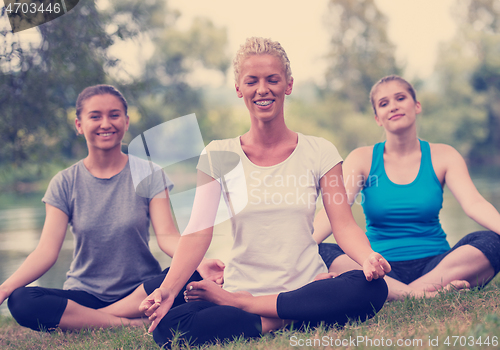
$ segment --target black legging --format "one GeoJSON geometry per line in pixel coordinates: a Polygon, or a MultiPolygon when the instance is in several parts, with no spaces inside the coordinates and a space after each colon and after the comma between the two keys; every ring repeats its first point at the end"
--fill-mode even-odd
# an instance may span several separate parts
{"type": "MultiPolygon", "coordinates": [[[[279,294],[277,301],[277,311],[280,318],[285,319],[295,320],[302,324],[318,325],[322,320],[327,325],[343,325],[350,320],[358,320],[363,321],[374,316],[382,307],[388,295],[388,289],[384,279],[378,279],[370,282],[366,281],[364,274],[359,269],[345,273],[335,278],[312,282],[296,290],[279,294]]],[[[261,317],[230,306],[220,306],[210,302],[198,301],[181,305],[171,309],[159,324],[153,334],[155,340],[160,347],[164,345],[170,348],[173,336],[177,330],[180,335],[180,339],[189,342],[193,345],[199,345],[217,340],[232,340],[241,336],[247,338],[258,337],[262,334],[261,317]]]]}
{"type": "MultiPolygon", "coordinates": [[[[40,287],[22,287],[15,290],[10,296],[8,300],[8,306],[12,315],[18,323],[22,326],[30,328],[36,331],[52,331],[56,329],[66,308],[69,299],[83,306],[94,309],[99,309],[107,306],[125,297],[126,295],[110,302],[105,302],[85,291],[53,289],[40,287]]],[[[144,287],[148,294],[154,290],[146,287],[150,285],[159,287],[169,269],[167,268],[161,274],[154,278],[145,282],[144,287]]],[[[182,291],[177,297],[174,302],[174,306],[180,305],[185,303],[182,291]]],[[[200,281],[201,277],[196,271],[187,282],[200,281]]]]}

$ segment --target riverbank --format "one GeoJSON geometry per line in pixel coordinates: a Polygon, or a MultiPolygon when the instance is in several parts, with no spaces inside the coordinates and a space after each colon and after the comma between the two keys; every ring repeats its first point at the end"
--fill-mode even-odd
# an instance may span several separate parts
{"type": "MultiPolygon", "coordinates": [[[[500,279],[498,275],[484,290],[454,291],[443,293],[433,299],[417,299],[411,298],[386,304],[379,314],[365,323],[352,323],[341,329],[326,329],[322,327],[303,332],[288,331],[278,332],[273,336],[268,335],[260,339],[248,341],[238,340],[225,344],[217,344],[205,348],[212,350],[225,350],[270,349],[274,350],[295,349],[331,349],[335,348],[348,349],[456,349],[492,349],[499,348],[500,336],[500,279]]],[[[158,349],[152,338],[146,331],[146,327],[133,329],[124,327],[107,330],[85,330],[77,332],[69,332],[39,333],[20,327],[11,317],[0,316],[0,348],[6,350],[21,349],[60,350],[107,349],[135,350],[158,349]]],[[[174,349],[194,349],[181,345],[173,346],[174,349]]]]}

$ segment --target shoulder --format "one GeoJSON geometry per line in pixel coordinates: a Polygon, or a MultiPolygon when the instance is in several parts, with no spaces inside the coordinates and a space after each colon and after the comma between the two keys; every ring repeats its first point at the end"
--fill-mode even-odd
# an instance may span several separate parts
{"type": "Polygon", "coordinates": [[[437,155],[438,156],[460,156],[459,152],[453,147],[449,145],[440,143],[429,143],[430,149],[432,153],[437,155]]]}
{"type": "Polygon", "coordinates": [[[301,142],[312,147],[318,148],[331,147],[335,147],[332,142],[329,141],[322,137],[314,136],[310,135],[306,135],[299,133],[298,134],[301,142]]]}
{"type": "Polygon", "coordinates": [[[155,170],[158,170],[162,168],[157,164],[148,160],[143,159],[133,155],[128,154],[128,165],[131,169],[131,170],[135,169],[139,170],[146,170],[147,172],[151,172],[151,167],[152,165],[155,170]]]}
{"type": "Polygon", "coordinates": [[[240,144],[240,140],[239,135],[238,137],[229,139],[215,140],[211,141],[205,148],[202,153],[206,153],[208,151],[233,151],[237,150],[240,144]]]}
{"type": "Polygon", "coordinates": [[[368,146],[360,147],[355,149],[347,156],[346,161],[347,159],[351,159],[354,161],[362,160],[361,161],[367,160],[372,158],[373,153],[374,145],[370,145],[372,146],[368,146]]]}
{"type": "Polygon", "coordinates": [[[450,174],[468,172],[466,163],[463,157],[456,149],[449,145],[445,144],[429,143],[431,156],[431,160],[434,171],[440,182],[444,184],[444,179],[450,174]]]}
{"type": "Polygon", "coordinates": [[[308,154],[320,154],[326,156],[331,156],[336,158],[340,158],[340,162],[342,159],[335,145],[331,142],[321,137],[314,136],[308,135],[304,135],[299,133],[299,141],[303,150],[308,154]]]}
{"type": "Polygon", "coordinates": [[[451,146],[446,144],[434,143],[429,143],[432,160],[436,165],[441,164],[450,164],[456,161],[463,161],[463,158],[459,152],[455,148],[451,146]]]}
{"type": "Polygon", "coordinates": [[[43,198],[42,197],[42,202],[47,203],[61,210],[70,217],[71,211],[69,203],[75,188],[75,184],[81,183],[79,174],[83,169],[83,161],[81,160],[75,164],[57,173],[51,180],[43,198]]]}
{"type": "Polygon", "coordinates": [[[217,179],[223,174],[226,169],[233,169],[241,160],[243,156],[243,151],[242,151],[239,137],[236,138],[211,141],[203,150],[198,161],[197,169],[212,177],[217,179]]]}
{"type": "MultiPolygon", "coordinates": [[[[173,186],[172,182],[169,178],[163,171],[162,167],[154,162],[137,157],[138,156],[129,155],[128,161],[128,165],[130,174],[134,187],[137,192],[139,184],[145,179],[149,178],[152,183],[160,182],[158,185],[161,190],[164,188],[168,188],[168,190],[172,190],[173,186]],[[154,174],[162,174],[162,176],[151,176],[154,174]],[[166,185],[162,189],[162,184],[166,185]],[[166,184],[162,183],[165,179],[166,184]]],[[[149,193],[148,195],[145,197],[149,197],[149,193]]]]}
{"type": "Polygon", "coordinates": [[[368,146],[360,147],[355,149],[347,156],[343,166],[348,166],[353,168],[366,170],[369,171],[371,165],[373,153],[374,145],[370,145],[372,146],[368,146]]]}
{"type": "Polygon", "coordinates": [[[81,167],[85,165],[83,165],[83,160],[81,160],[76,163],[65,169],[60,171],[53,177],[51,181],[51,185],[54,184],[67,184],[73,182],[77,176],[77,172],[81,171],[81,167]]]}

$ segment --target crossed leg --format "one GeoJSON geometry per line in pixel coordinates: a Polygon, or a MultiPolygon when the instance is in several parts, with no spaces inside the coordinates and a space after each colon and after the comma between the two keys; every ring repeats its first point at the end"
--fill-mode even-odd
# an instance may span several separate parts
{"type": "MultiPolygon", "coordinates": [[[[388,300],[396,300],[401,299],[409,295],[419,298],[424,297],[430,298],[436,296],[440,290],[469,288],[486,284],[494,277],[495,272],[490,262],[480,250],[470,245],[462,245],[449,254],[432,270],[409,284],[403,283],[389,276],[384,277],[389,289],[388,300]]],[[[329,272],[339,274],[349,270],[360,269],[359,265],[345,254],[337,257],[333,262],[329,268],[329,272]]]]}
{"type": "MultiPolygon", "coordinates": [[[[148,320],[143,321],[138,314],[140,288],[117,303],[118,306],[127,306],[128,309],[121,309],[122,313],[110,313],[98,308],[108,304],[99,300],[95,297],[83,291],[62,290],[37,287],[23,287],[15,290],[8,299],[8,305],[12,315],[20,325],[36,330],[51,330],[58,327],[64,330],[72,330],[81,329],[86,327],[101,328],[126,325],[135,326],[141,326],[148,320]]],[[[109,309],[117,307],[112,304],[109,309]]]]}
{"type": "Polygon", "coordinates": [[[251,294],[244,291],[232,293],[222,289],[221,286],[211,281],[205,280],[197,282],[193,282],[187,285],[187,288],[184,294],[186,302],[201,301],[208,301],[218,305],[232,306],[250,313],[261,315],[262,333],[267,333],[279,329],[292,321],[287,320],[283,320],[278,317],[276,306],[277,295],[272,295],[259,297],[255,297],[251,294]]]}
{"type": "Polygon", "coordinates": [[[94,309],[83,306],[69,299],[66,308],[60,320],[59,327],[64,330],[80,329],[85,327],[104,328],[124,325],[131,326],[143,326],[149,322],[148,318],[143,315],[139,310],[139,306],[143,299],[148,297],[142,284],[126,297],[106,307],[99,309],[94,309]]]}
{"type": "Polygon", "coordinates": [[[323,321],[328,324],[344,324],[349,319],[360,319],[364,320],[368,317],[372,317],[384,304],[388,292],[386,284],[381,280],[367,281],[362,271],[352,271],[335,278],[330,274],[321,274],[312,282],[295,290],[278,294],[254,296],[247,292],[238,292],[232,293],[224,290],[214,283],[209,281],[194,282],[187,285],[185,296],[188,302],[195,301],[207,301],[219,305],[231,306],[261,317],[262,327],[262,333],[278,329],[294,321],[317,323],[323,321]]]}
{"type": "Polygon", "coordinates": [[[421,277],[410,283],[409,286],[415,289],[431,292],[435,291],[451,283],[455,285],[454,281],[466,281],[470,285],[467,287],[473,287],[485,285],[495,276],[495,272],[490,262],[480,250],[470,245],[465,245],[459,247],[449,254],[433,269],[421,277]]]}

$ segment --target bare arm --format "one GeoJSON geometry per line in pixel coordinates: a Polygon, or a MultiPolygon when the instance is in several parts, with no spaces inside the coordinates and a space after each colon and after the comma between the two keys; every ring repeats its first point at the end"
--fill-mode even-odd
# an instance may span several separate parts
{"type": "MultiPolygon", "coordinates": [[[[161,250],[171,257],[173,257],[178,245],[180,235],[175,225],[171,211],[168,191],[166,189],[164,193],[160,193],[151,200],[149,208],[151,221],[156,235],[158,244],[161,250]]],[[[218,284],[223,284],[223,272],[225,267],[223,262],[217,259],[205,259],[205,257],[197,268],[197,270],[204,279],[212,280],[218,284]]]]}
{"type": "Polygon", "coordinates": [[[198,185],[196,191],[193,207],[189,223],[179,241],[169,272],[160,287],[157,289],[142,302],[140,308],[148,316],[152,322],[149,332],[152,332],[170,308],[175,298],[202,260],[211,242],[216,213],[218,207],[220,196],[220,184],[212,178],[198,170],[198,185]]]}
{"type": "MultiPolygon", "coordinates": [[[[344,184],[347,197],[347,202],[352,206],[357,196],[363,187],[366,178],[369,172],[371,164],[371,154],[374,146],[369,147],[364,147],[356,149],[349,154],[342,165],[343,171],[343,175],[342,180],[344,184]]],[[[324,208],[317,213],[314,222],[314,226],[313,239],[319,244],[332,233],[331,226],[324,208]]]]}
{"type": "Polygon", "coordinates": [[[468,216],[479,224],[490,230],[500,234],[500,215],[493,205],[486,201],[482,195],[477,190],[471,179],[465,162],[462,156],[453,148],[447,145],[435,145],[440,147],[440,159],[446,160],[446,165],[445,182],[448,187],[462,207],[464,211],[468,216]]]}
{"type": "Polygon", "coordinates": [[[150,201],[149,210],[151,221],[160,249],[168,255],[172,258],[177,247],[180,235],[174,223],[171,211],[168,190],[165,191],[157,195],[150,201]]]}
{"type": "Polygon", "coordinates": [[[375,279],[383,277],[385,273],[390,271],[390,267],[388,263],[380,254],[373,251],[365,234],[359,227],[354,220],[345,190],[342,181],[335,182],[335,178],[341,176],[342,172],[342,165],[339,163],[320,179],[320,183],[322,191],[324,206],[331,225],[331,229],[338,244],[352,259],[362,266],[367,280],[375,279]],[[338,199],[343,197],[343,201],[338,199]]]}
{"type": "Polygon", "coordinates": [[[26,259],[22,264],[0,287],[0,305],[16,289],[24,286],[36,280],[48,271],[56,261],[65,237],[68,223],[68,216],[59,209],[46,203],[46,217],[39,243],[35,249],[26,259]]]}

